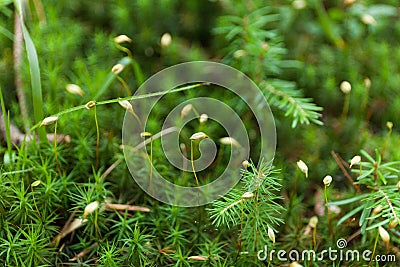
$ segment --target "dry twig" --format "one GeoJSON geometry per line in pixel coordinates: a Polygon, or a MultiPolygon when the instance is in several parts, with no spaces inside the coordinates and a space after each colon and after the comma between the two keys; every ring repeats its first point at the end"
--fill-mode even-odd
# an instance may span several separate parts
{"type": "Polygon", "coordinates": [[[333,151],[331,151],[331,154],[332,156],[335,160],[345,176],[350,183],[355,189],[358,192],[360,192],[358,185],[354,184],[354,182],[352,178],[348,172],[347,171],[345,167],[346,164],[348,169],[348,164],[336,153],[333,151]]]}

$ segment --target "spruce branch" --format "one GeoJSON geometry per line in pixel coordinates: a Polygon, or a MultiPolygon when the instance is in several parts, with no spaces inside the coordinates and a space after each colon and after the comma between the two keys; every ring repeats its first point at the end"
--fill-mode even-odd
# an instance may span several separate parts
{"type": "Polygon", "coordinates": [[[214,225],[219,226],[224,225],[228,227],[235,226],[240,226],[240,242],[247,246],[247,250],[253,250],[261,244],[265,244],[272,231],[276,232],[276,227],[283,223],[280,215],[284,210],[280,203],[281,197],[276,194],[280,190],[282,186],[279,179],[275,175],[279,172],[271,167],[271,163],[262,162],[259,168],[255,167],[253,163],[250,163],[249,169],[242,172],[242,183],[228,193],[219,200],[213,202],[213,207],[209,209],[214,225]]]}
{"type": "Polygon", "coordinates": [[[277,107],[282,110],[286,111],[285,116],[290,116],[293,118],[292,123],[293,128],[297,126],[298,122],[302,124],[308,124],[312,122],[319,125],[323,125],[323,122],[318,119],[322,115],[317,111],[322,111],[322,107],[316,105],[311,98],[304,98],[301,91],[295,88],[295,84],[287,81],[279,80],[273,80],[269,82],[264,81],[259,85],[268,92],[267,95],[269,101],[272,105],[277,107]]]}
{"type": "Polygon", "coordinates": [[[269,98],[270,104],[286,112],[284,115],[292,117],[292,128],[296,127],[298,123],[303,124],[310,124],[310,122],[320,125],[324,124],[319,119],[322,108],[313,103],[311,98],[307,98],[303,97],[303,91],[297,88],[294,83],[280,79],[282,72],[285,68],[299,67],[299,62],[285,59],[287,51],[283,43],[283,37],[277,30],[269,25],[279,20],[279,14],[275,14],[270,8],[262,8],[251,12],[244,12],[239,11],[235,14],[221,17],[219,22],[220,26],[215,29],[215,34],[222,34],[229,43],[226,49],[227,54],[224,61],[232,66],[237,68],[253,79],[260,88],[269,98]]]}

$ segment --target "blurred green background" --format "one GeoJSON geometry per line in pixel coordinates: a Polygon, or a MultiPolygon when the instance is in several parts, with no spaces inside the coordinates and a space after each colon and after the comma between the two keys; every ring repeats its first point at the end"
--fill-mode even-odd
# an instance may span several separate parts
{"type": "MultiPolygon", "coordinates": [[[[245,73],[256,82],[268,99],[276,120],[278,146],[274,164],[281,169],[285,190],[290,191],[297,160],[302,159],[310,167],[310,179],[298,187],[305,192],[328,173],[336,176],[338,185],[345,179],[330,151],[335,151],[347,162],[363,148],[369,152],[385,147],[383,158],[392,161],[400,160],[398,125],[400,121],[400,23],[399,2],[395,0],[374,1],[370,0],[284,0],[280,1],[176,0],[108,0],[96,1],[34,0],[24,3],[25,23],[36,48],[40,65],[44,115],[48,116],[92,100],[103,100],[129,96],[135,92],[141,82],[141,75],[146,78],[163,69],[178,63],[195,60],[210,60],[225,63],[245,73]],[[128,90],[115,78],[108,87],[104,87],[113,67],[128,54],[116,46],[114,38],[122,33],[133,40],[121,45],[129,50],[140,71],[129,64],[119,76],[129,86],[128,90]],[[291,110],[289,100],[304,99],[299,102],[313,103],[303,121],[291,110]],[[78,84],[85,94],[81,95],[72,94],[65,90],[67,84],[78,84]],[[351,92],[344,94],[339,87],[344,80],[351,84],[351,92]],[[386,140],[389,120],[394,126],[390,138],[386,140]],[[168,34],[173,38],[166,44],[162,44],[162,37],[168,34]],[[265,84],[273,84],[281,94],[272,92],[265,84]]],[[[125,110],[118,105],[105,105],[97,108],[100,135],[99,154],[100,168],[94,168],[96,157],[96,122],[91,111],[84,110],[67,114],[58,121],[57,132],[71,136],[71,144],[61,145],[60,160],[63,176],[75,182],[85,182],[94,169],[103,171],[123,155],[120,148],[122,123],[125,110]]],[[[13,1],[3,0],[0,4],[0,86],[12,122],[22,129],[27,125],[31,127],[40,121],[34,120],[30,72],[25,52],[19,72],[22,78],[22,88],[27,100],[27,122],[24,122],[16,89],[13,50],[14,17],[15,7],[13,1]]],[[[112,183],[110,194],[123,202],[134,198],[143,199],[144,193],[137,189],[125,167],[119,167],[111,176],[120,178],[112,183]]],[[[251,114],[237,97],[217,89],[207,96],[219,99],[234,107],[253,131],[250,135],[253,149],[259,147],[257,126],[251,114]]],[[[204,95],[204,92],[187,91],[164,97],[149,122],[149,130],[156,130],[160,122],[174,106],[190,98],[204,95]]],[[[159,172],[172,176],[181,175],[165,161],[159,143],[155,142],[154,157],[159,172]]],[[[62,225],[67,219],[71,203],[66,199],[61,199],[57,207],[61,210],[58,223],[62,225]]],[[[32,155],[32,161],[44,162],[41,153],[51,157],[52,149],[32,155]]],[[[195,126],[188,125],[185,134],[189,137],[195,126]]],[[[215,126],[216,136],[221,137],[226,133],[215,126]]],[[[2,156],[7,152],[5,140],[1,148],[2,156]]],[[[207,174],[210,178],[221,170],[217,169],[207,174]]],[[[256,162],[260,156],[252,153],[253,158],[256,162]]],[[[54,125],[46,129],[52,134],[54,125]]],[[[83,245],[71,249],[78,252],[83,245]]]]}

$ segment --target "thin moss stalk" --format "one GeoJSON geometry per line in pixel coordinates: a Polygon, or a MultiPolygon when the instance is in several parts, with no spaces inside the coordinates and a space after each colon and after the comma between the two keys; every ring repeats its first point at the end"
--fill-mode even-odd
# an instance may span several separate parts
{"type": "Polygon", "coordinates": [[[194,164],[194,157],[193,144],[193,140],[191,140],[191,164],[192,168],[196,183],[196,185],[198,188],[198,205],[200,201],[200,194],[199,183],[196,172],[194,164]]]}
{"type": "Polygon", "coordinates": [[[97,112],[97,108],[95,104],[94,109],[94,115],[96,130],[96,163],[96,169],[100,168],[99,167],[99,152],[100,134],[98,121],[97,112]]]}
{"type": "Polygon", "coordinates": [[[385,154],[387,143],[392,133],[393,123],[389,121],[386,124],[386,125],[389,130],[385,137],[383,146],[381,154],[382,154],[383,157],[385,154]]]}
{"type": "Polygon", "coordinates": [[[59,173],[61,173],[61,167],[59,161],[57,147],[57,125],[58,125],[57,121],[55,122],[54,133],[53,150],[55,155],[55,159],[56,163],[59,173]]]}
{"type": "Polygon", "coordinates": [[[327,219],[330,236],[333,236],[333,232],[331,223],[330,214],[330,209],[328,199],[327,188],[330,184],[332,181],[332,177],[329,175],[328,175],[323,179],[324,187],[324,191],[325,199],[327,210],[327,219]]]}
{"type": "Polygon", "coordinates": [[[143,138],[144,138],[144,147],[146,147],[146,138],[149,138],[150,142],[150,150],[149,163],[150,167],[149,172],[149,189],[152,194],[153,192],[152,182],[153,170],[153,134],[149,132],[143,132],[139,135],[143,138]]]}

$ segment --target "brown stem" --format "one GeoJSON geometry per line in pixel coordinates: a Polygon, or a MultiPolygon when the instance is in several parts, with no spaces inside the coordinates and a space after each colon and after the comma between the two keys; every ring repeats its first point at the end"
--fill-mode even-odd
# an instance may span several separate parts
{"type": "Polygon", "coordinates": [[[343,161],[339,155],[333,151],[331,151],[331,154],[333,158],[334,158],[337,163],[339,167],[340,168],[347,179],[355,189],[358,192],[360,192],[358,185],[354,184],[354,182],[352,178],[347,171],[343,163],[343,161]]]}
{"type": "Polygon", "coordinates": [[[15,77],[14,81],[21,113],[22,119],[24,123],[24,127],[26,132],[29,130],[28,109],[27,111],[26,99],[23,88],[23,82],[21,70],[22,69],[23,51],[23,37],[21,21],[19,16],[17,12],[15,12],[14,17],[14,43],[13,50],[14,72],[15,77]]]}
{"type": "Polygon", "coordinates": [[[68,261],[76,261],[81,258],[85,256],[91,252],[92,250],[98,246],[98,243],[96,242],[94,243],[86,249],[81,252],[74,257],[69,259],[68,261]]]}

